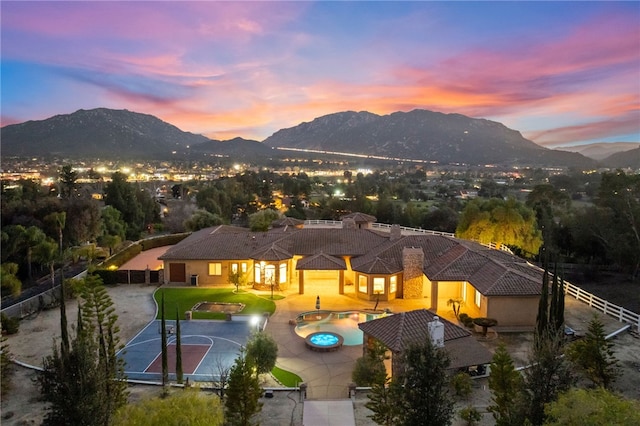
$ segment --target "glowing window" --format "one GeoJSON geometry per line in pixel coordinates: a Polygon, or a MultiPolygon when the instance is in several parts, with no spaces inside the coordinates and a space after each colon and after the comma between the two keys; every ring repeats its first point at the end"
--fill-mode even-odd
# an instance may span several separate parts
{"type": "Polygon", "coordinates": [[[237,273],[238,271],[238,264],[236,263],[232,263],[231,266],[231,272],[233,273],[237,273]]]}
{"type": "Polygon", "coordinates": [[[478,308],[481,306],[481,294],[480,292],[476,290],[475,293],[475,303],[478,308]]]}
{"type": "Polygon", "coordinates": [[[209,263],[208,266],[208,274],[211,276],[219,276],[223,273],[221,272],[222,268],[222,265],[223,264],[215,262],[217,263],[209,263]]]}
{"type": "Polygon", "coordinates": [[[374,294],[384,294],[385,292],[385,278],[383,277],[374,277],[373,282],[373,290],[374,294]]]}
{"type": "Polygon", "coordinates": [[[359,275],[359,279],[358,283],[359,287],[359,292],[363,293],[367,293],[367,285],[368,283],[367,276],[361,275],[359,275]]]}
{"type": "Polygon", "coordinates": [[[287,280],[287,265],[288,264],[284,263],[279,266],[279,283],[285,283],[287,280]]]}
{"type": "Polygon", "coordinates": [[[395,275],[390,277],[389,292],[391,293],[395,293],[397,290],[397,275],[396,277],[395,275]]]}

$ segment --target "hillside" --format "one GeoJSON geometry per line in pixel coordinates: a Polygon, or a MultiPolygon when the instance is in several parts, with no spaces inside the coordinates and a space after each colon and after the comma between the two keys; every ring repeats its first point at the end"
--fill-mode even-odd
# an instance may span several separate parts
{"type": "Polygon", "coordinates": [[[100,108],[91,110],[79,110],[71,114],[59,115],[40,121],[32,121],[3,127],[0,131],[2,156],[36,156],[48,154],[74,157],[127,158],[170,158],[173,151],[183,152],[187,146],[209,141],[206,137],[185,132],[170,124],[150,115],[121,110],[100,108]]]}
{"type": "Polygon", "coordinates": [[[579,154],[546,149],[526,139],[517,131],[508,128],[500,123],[483,119],[474,119],[458,114],[446,114],[424,110],[414,110],[406,113],[398,112],[382,116],[366,112],[344,112],[327,115],[275,133],[263,142],[269,146],[351,153],[449,163],[519,165],[556,165],[584,167],[594,166],[595,162],[579,154]]]}
{"type": "Polygon", "coordinates": [[[494,121],[470,118],[459,114],[445,114],[423,110],[394,113],[382,116],[367,112],[343,112],[327,115],[275,133],[262,142],[237,138],[226,141],[211,140],[203,136],[185,132],[153,116],[128,111],[101,108],[90,110],[80,110],[68,115],[58,115],[45,120],[27,122],[3,127],[0,132],[3,157],[53,155],[74,158],[96,158],[161,159],[184,158],[188,151],[195,155],[228,157],[257,163],[269,157],[290,155],[274,149],[281,147],[376,156],[380,157],[431,161],[443,164],[499,165],[503,166],[528,165],[536,167],[555,166],[594,167],[596,162],[577,153],[545,149],[524,138],[519,132],[494,121]]]}
{"type": "Polygon", "coordinates": [[[562,147],[556,149],[567,151],[580,153],[580,154],[598,161],[603,160],[612,155],[618,153],[632,150],[636,148],[640,148],[640,143],[626,142],[613,142],[607,143],[604,142],[600,143],[594,143],[582,145],[562,147]]]}
{"type": "Polygon", "coordinates": [[[602,164],[608,167],[613,168],[630,168],[636,170],[640,170],[640,146],[638,148],[627,151],[620,152],[613,154],[606,158],[601,161],[602,164]]]}

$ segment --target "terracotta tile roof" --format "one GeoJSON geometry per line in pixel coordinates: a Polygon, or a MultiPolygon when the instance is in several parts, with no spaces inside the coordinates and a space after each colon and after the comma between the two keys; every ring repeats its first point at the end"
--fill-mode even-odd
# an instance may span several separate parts
{"type": "Polygon", "coordinates": [[[348,219],[353,219],[355,223],[373,223],[377,220],[375,216],[373,216],[366,214],[358,212],[354,212],[340,217],[341,220],[348,219]]]}
{"type": "Polygon", "coordinates": [[[352,265],[352,269],[359,272],[370,274],[391,274],[400,272],[403,270],[402,266],[397,264],[399,262],[389,262],[379,257],[374,257],[376,258],[371,259],[364,263],[360,262],[357,262],[357,266],[352,265]]]}
{"type": "Polygon", "coordinates": [[[321,253],[303,258],[298,261],[296,267],[297,270],[345,270],[347,269],[345,260],[341,258],[328,255],[321,252],[321,253]]]}
{"type": "Polygon", "coordinates": [[[388,236],[384,235],[379,232],[366,229],[303,229],[291,231],[287,237],[282,239],[278,242],[279,246],[294,254],[308,256],[322,252],[334,256],[361,256],[365,254],[382,243],[388,240],[388,236]]]}
{"type": "Polygon", "coordinates": [[[251,259],[262,261],[278,261],[287,259],[291,259],[293,256],[292,254],[276,245],[277,244],[273,244],[268,247],[262,247],[254,251],[250,256],[251,259]]]}
{"type": "MultiPolygon", "coordinates": [[[[311,259],[302,263],[304,269],[312,269],[313,263],[320,269],[330,269],[334,261],[327,257],[312,258],[320,253],[333,258],[350,257],[352,270],[372,274],[390,274],[402,271],[403,267],[402,251],[406,247],[420,247],[424,254],[423,273],[432,281],[468,281],[484,296],[539,295],[542,279],[542,271],[511,254],[488,248],[476,243],[444,236],[430,235],[408,235],[392,240],[388,232],[368,229],[306,228],[298,229],[293,227],[275,228],[267,232],[251,232],[247,229],[224,225],[197,231],[167,251],[160,260],[239,260],[243,259],[272,260],[288,259],[296,255],[311,259]]],[[[342,269],[343,259],[335,269],[342,269]]]]}
{"type": "Polygon", "coordinates": [[[300,227],[304,225],[304,221],[290,217],[284,217],[286,218],[279,219],[273,222],[272,225],[274,227],[285,227],[289,226],[294,227],[300,227]]]}
{"type": "Polygon", "coordinates": [[[492,353],[480,343],[472,336],[469,336],[445,342],[445,348],[447,351],[451,360],[450,369],[457,369],[470,366],[488,364],[492,361],[492,353]]]}
{"type": "MultiPolygon", "coordinates": [[[[430,337],[427,326],[429,322],[433,321],[435,314],[425,309],[420,309],[412,311],[399,313],[358,324],[358,327],[365,333],[377,339],[394,352],[400,352],[405,348],[415,343],[421,342],[430,337]]],[[[470,332],[440,317],[440,321],[444,324],[444,338],[446,347],[448,341],[470,336],[470,332]]]]}
{"type": "MultiPolygon", "coordinates": [[[[427,325],[436,315],[425,309],[400,313],[358,324],[359,328],[366,334],[377,339],[396,354],[413,344],[422,342],[430,338],[427,325]]],[[[492,354],[474,338],[470,332],[440,317],[440,321],[444,324],[444,346],[451,359],[450,369],[456,369],[469,366],[491,363],[492,354]]]]}

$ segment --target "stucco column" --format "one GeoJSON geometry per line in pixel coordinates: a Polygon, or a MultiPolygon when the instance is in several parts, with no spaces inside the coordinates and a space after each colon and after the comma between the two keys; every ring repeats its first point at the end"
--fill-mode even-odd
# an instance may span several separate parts
{"type": "Polygon", "coordinates": [[[339,294],[342,295],[344,294],[344,272],[345,271],[341,270],[339,272],[339,294]]]}
{"type": "Polygon", "coordinates": [[[300,270],[299,275],[299,294],[304,294],[304,270],[300,270]]]}

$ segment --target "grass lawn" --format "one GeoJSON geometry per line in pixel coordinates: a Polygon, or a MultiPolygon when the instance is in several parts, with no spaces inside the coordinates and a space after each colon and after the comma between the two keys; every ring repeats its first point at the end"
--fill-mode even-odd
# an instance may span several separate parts
{"type": "MultiPolygon", "coordinates": [[[[165,301],[165,318],[168,320],[175,320],[177,313],[182,320],[186,311],[192,310],[193,306],[200,302],[218,302],[241,303],[245,304],[245,308],[239,313],[246,315],[256,314],[261,315],[266,312],[273,314],[275,310],[275,303],[267,297],[259,297],[251,293],[242,293],[236,294],[232,288],[217,289],[211,288],[166,288],[158,290],[154,293],[154,297],[159,307],[157,319],[160,319],[160,307],[162,295],[164,293],[165,301]]],[[[225,313],[202,312],[193,312],[193,319],[210,319],[225,320],[225,313]]]]}
{"type": "Polygon", "coordinates": [[[291,372],[281,369],[277,367],[274,367],[271,372],[274,377],[285,387],[298,387],[303,380],[297,375],[291,372]]]}

